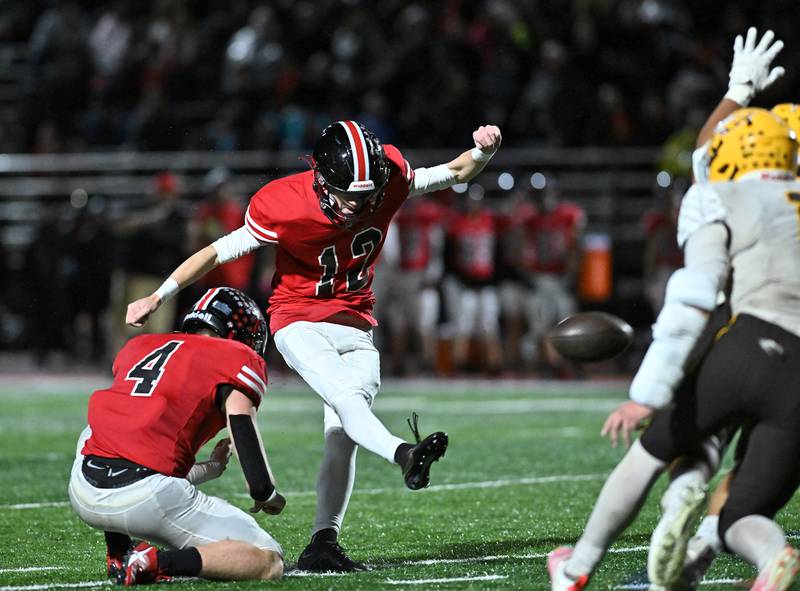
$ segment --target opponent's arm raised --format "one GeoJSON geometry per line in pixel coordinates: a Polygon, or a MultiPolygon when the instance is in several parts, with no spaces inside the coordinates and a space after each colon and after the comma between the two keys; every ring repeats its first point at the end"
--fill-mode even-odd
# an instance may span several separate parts
{"type": "Polygon", "coordinates": [[[775,36],[772,30],[767,30],[756,45],[757,29],[750,26],[744,39],[738,34],[734,42],[734,54],[730,71],[728,91],[706,121],[697,138],[696,147],[700,147],[709,140],[717,124],[739,108],[746,107],[755,96],[770,86],[786,72],[781,66],[771,68],[771,64],[784,45],[781,40],[773,41],[775,36]]]}

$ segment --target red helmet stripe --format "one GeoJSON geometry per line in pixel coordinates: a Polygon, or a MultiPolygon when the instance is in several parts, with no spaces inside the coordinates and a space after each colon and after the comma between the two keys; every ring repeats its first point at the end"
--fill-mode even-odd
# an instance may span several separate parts
{"type": "Polygon", "coordinates": [[[194,310],[205,310],[209,303],[213,298],[219,290],[219,288],[213,288],[208,290],[200,300],[196,303],[194,310]]]}
{"type": "Polygon", "coordinates": [[[367,156],[367,149],[366,142],[358,125],[352,121],[341,121],[340,124],[342,124],[346,131],[349,139],[354,156],[354,181],[364,181],[369,180],[369,168],[367,156]]]}

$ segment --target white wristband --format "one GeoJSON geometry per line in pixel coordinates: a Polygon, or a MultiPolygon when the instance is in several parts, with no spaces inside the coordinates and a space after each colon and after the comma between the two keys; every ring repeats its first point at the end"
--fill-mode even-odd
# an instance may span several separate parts
{"type": "Polygon", "coordinates": [[[169,277],[155,292],[162,304],[179,292],[180,287],[176,280],[171,277],[169,277]]]}
{"type": "Polygon", "coordinates": [[[494,151],[490,152],[485,152],[477,147],[476,147],[471,150],[471,156],[475,162],[485,162],[491,159],[494,154],[494,151]]]}
{"type": "Polygon", "coordinates": [[[724,98],[731,100],[743,107],[747,107],[754,95],[753,86],[748,84],[735,84],[730,86],[724,98]]]}

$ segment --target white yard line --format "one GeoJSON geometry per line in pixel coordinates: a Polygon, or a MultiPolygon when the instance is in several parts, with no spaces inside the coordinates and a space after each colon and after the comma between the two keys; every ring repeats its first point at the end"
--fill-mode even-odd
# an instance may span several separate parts
{"type": "Polygon", "coordinates": [[[15,586],[1,586],[0,591],[38,591],[50,589],[65,588],[90,588],[107,586],[111,584],[111,580],[101,580],[99,581],[93,581],[74,583],[57,583],[39,584],[15,586]]]}
{"type": "MultiPolygon", "coordinates": [[[[595,474],[559,475],[473,482],[444,484],[431,486],[422,490],[428,492],[496,488],[510,486],[598,480],[605,478],[607,474],[595,474]]],[[[61,501],[59,502],[24,503],[0,505],[0,510],[19,510],[69,506],[69,502],[61,501]]],[[[405,489],[399,487],[393,487],[366,489],[356,489],[352,492],[357,495],[373,495],[397,492],[405,493],[405,489]]],[[[289,497],[307,497],[316,495],[316,491],[296,491],[284,493],[289,497]]],[[[250,498],[246,493],[236,493],[232,496],[243,498],[250,498]]]]}
{"type": "MultiPolygon", "coordinates": [[[[594,480],[600,480],[607,477],[606,473],[601,474],[559,475],[498,480],[434,485],[424,489],[420,492],[436,492],[458,490],[497,488],[509,486],[581,481],[594,480]]],[[[398,487],[363,489],[354,489],[353,495],[376,495],[396,492],[405,493],[405,489],[398,487]]],[[[296,492],[286,492],[287,496],[303,497],[316,495],[316,491],[300,491],[296,492]]],[[[236,493],[232,496],[244,498],[250,498],[246,493],[236,493]]]]}
{"type": "MultiPolygon", "coordinates": [[[[514,554],[494,555],[479,557],[444,559],[427,559],[412,561],[406,561],[395,566],[424,566],[448,564],[457,564],[473,562],[486,562],[506,560],[533,559],[547,558],[548,552],[542,553],[514,554]]],[[[646,551],[649,546],[635,546],[633,547],[625,547],[611,548],[608,553],[630,553],[646,551]]]]}
{"type": "Polygon", "coordinates": [[[6,568],[0,569],[0,574],[5,573],[18,573],[33,572],[46,571],[57,570],[61,570],[65,567],[53,566],[41,566],[37,567],[32,567],[10,568],[6,568]]]}
{"type": "Polygon", "coordinates": [[[15,510],[44,508],[53,507],[64,507],[69,505],[69,502],[63,501],[58,502],[51,502],[29,503],[10,504],[0,505],[0,510],[5,509],[15,510]]]}
{"type": "Polygon", "coordinates": [[[482,575],[478,576],[471,576],[444,578],[422,579],[397,580],[391,579],[386,579],[385,583],[392,585],[416,585],[461,582],[480,581],[488,581],[501,580],[509,577],[506,575],[482,575]]]}
{"type": "MultiPolygon", "coordinates": [[[[703,585],[714,585],[723,584],[738,585],[745,582],[745,579],[739,579],[726,578],[722,579],[704,579],[698,584],[703,585]]],[[[618,585],[614,587],[615,589],[634,590],[638,590],[640,589],[645,590],[650,588],[650,583],[631,583],[629,584],[618,585]]]]}

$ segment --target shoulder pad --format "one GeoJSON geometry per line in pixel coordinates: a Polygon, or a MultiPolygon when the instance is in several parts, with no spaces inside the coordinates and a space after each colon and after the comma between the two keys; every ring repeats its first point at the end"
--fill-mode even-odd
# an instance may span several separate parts
{"type": "Polygon", "coordinates": [[[404,177],[406,177],[410,174],[411,168],[408,162],[397,147],[390,144],[386,144],[383,146],[385,155],[389,163],[400,170],[404,177]]]}
{"type": "Polygon", "coordinates": [[[679,246],[683,247],[688,237],[700,227],[718,221],[725,221],[726,213],[722,200],[711,184],[707,183],[696,183],[689,188],[681,203],[678,221],[677,239],[679,246]]]}

